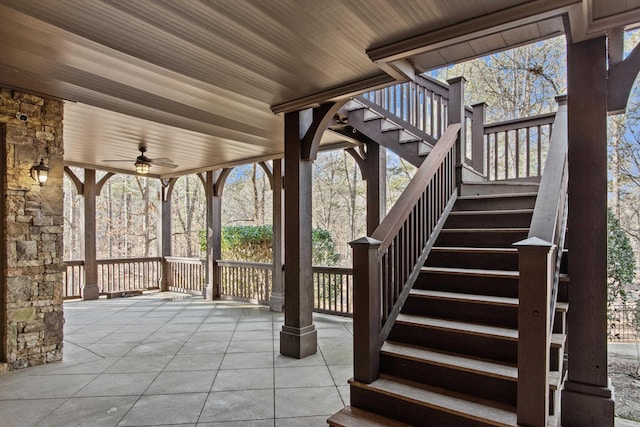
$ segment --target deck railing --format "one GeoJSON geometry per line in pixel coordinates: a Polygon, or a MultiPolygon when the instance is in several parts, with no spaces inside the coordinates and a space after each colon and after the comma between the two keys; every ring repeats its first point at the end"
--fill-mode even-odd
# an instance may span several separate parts
{"type": "Polygon", "coordinates": [[[411,181],[387,215],[372,235],[352,242],[354,266],[354,379],[368,384],[378,378],[380,347],[389,334],[394,322],[434,243],[435,239],[455,201],[457,193],[456,178],[456,147],[460,132],[460,124],[453,124],[448,127],[443,136],[419,168],[411,181]]]}
{"type": "MultiPolygon", "coordinates": [[[[197,258],[169,257],[164,258],[132,258],[104,260],[98,260],[99,288],[102,293],[121,291],[158,288],[161,278],[162,262],[168,266],[167,290],[177,292],[202,293],[205,282],[205,260],[197,258]]],[[[216,264],[221,279],[222,295],[229,298],[255,302],[261,304],[268,304],[272,290],[273,265],[268,263],[256,263],[239,261],[219,260],[216,264]]],[[[353,289],[352,268],[313,266],[314,297],[314,311],[351,317],[353,311],[353,289]]],[[[65,261],[66,269],[63,280],[63,297],[68,298],[81,298],[84,281],[84,260],[65,261]]]]}
{"type": "Polygon", "coordinates": [[[552,131],[555,113],[549,113],[532,117],[493,123],[484,125],[484,130],[486,149],[486,169],[488,179],[493,181],[510,179],[533,178],[539,178],[542,174],[542,168],[545,163],[552,131]]]}
{"type": "Polygon", "coordinates": [[[173,257],[164,257],[168,268],[166,270],[168,274],[166,286],[167,290],[179,292],[202,293],[204,288],[206,272],[205,271],[205,260],[197,258],[173,257]]]}
{"type": "Polygon", "coordinates": [[[610,342],[636,342],[640,340],[640,301],[632,304],[613,304],[608,307],[609,319],[609,324],[608,333],[610,342]]]}
{"type": "Polygon", "coordinates": [[[519,250],[519,264],[518,355],[517,420],[519,425],[547,425],[549,414],[549,390],[550,348],[560,276],[560,269],[566,228],[568,171],[567,156],[567,120],[566,101],[562,99],[556,116],[550,143],[548,160],[545,165],[527,239],[514,244],[519,250]]]}

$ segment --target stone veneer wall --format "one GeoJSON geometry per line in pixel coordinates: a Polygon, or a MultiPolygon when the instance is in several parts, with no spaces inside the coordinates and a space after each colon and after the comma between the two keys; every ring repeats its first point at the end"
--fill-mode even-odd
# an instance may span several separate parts
{"type": "Polygon", "coordinates": [[[1,229],[0,322],[2,337],[0,345],[0,371],[16,369],[61,360],[63,333],[62,279],[64,269],[63,258],[63,139],[62,134],[63,102],[0,87],[0,160],[1,167],[0,206],[1,229]],[[42,158],[50,168],[49,180],[41,188],[31,177],[30,168],[42,158]],[[18,112],[28,114],[28,121],[24,122],[15,117],[18,112]]]}

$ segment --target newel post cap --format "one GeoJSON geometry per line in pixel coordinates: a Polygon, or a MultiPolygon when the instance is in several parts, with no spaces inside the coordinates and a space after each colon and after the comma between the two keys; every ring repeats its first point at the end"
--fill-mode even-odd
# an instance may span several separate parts
{"type": "Polygon", "coordinates": [[[353,241],[349,242],[349,245],[353,247],[358,246],[364,245],[374,247],[381,246],[379,245],[383,242],[380,241],[367,236],[360,238],[353,241]]]}
{"type": "Polygon", "coordinates": [[[529,237],[529,238],[513,243],[512,247],[513,246],[519,249],[526,248],[545,250],[549,250],[555,246],[554,244],[545,240],[541,239],[537,237],[529,237]]]}

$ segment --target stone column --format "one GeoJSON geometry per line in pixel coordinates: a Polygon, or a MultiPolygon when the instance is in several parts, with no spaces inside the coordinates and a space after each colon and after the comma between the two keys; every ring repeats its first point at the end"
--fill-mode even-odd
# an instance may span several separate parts
{"type": "Polygon", "coordinates": [[[569,268],[570,281],[568,323],[568,377],[562,393],[562,425],[566,427],[581,426],[614,426],[614,403],[607,373],[607,119],[607,94],[606,41],[604,36],[586,41],[568,45],[568,163],[569,167],[568,200],[568,246],[570,259],[569,268]]]}
{"type": "Polygon", "coordinates": [[[62,356],[63,318],[62,277],[65,268],[63,262],[63,175],[62,102],[0,87],[0,222],[0,243],[2,254],[0,261],[0,372],[60,360],[62,356]],[[41,158],[50,169],[48,182],[41,186],[31,178],[30,170],[41,158]],[[16,118],[17,113],[25,114],[26,120],[16,118]]]}

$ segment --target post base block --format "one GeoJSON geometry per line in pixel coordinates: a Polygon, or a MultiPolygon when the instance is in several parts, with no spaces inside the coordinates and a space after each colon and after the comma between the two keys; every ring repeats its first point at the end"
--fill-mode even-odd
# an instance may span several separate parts
{"type": "Polygon", "coordinates": [[[82,299],[85,300],[94,300],[99,299],[100,292],[97,284],[93,284],[91,285],[87,285],[83,286],[82,291],[82,299]]]}
{"type": "Polygon", "coordinates": [[[283,312],[284,308],[284,293],[272,293],[270,299],[269,303],[270,305],[271,311],[278,312],[283,312]]]}
{"type": "Polygon", "coordinates": [[[284,325],[280,334],[280,351],[282,355],[293,357],[299,359],[309,356],[317,352],[317,332],[314,325],[310,325],[305,327],[300,328],[292,327],[284,325]]]}
{"type": "Polygon", "coordinates": [[[615,415],[614,406],[615,406],[613,386],[599,387],[586,385],[567,381],[564,385],[561,397],[561,425],[564,427],[614,427],[615,415]]]}
{"type": "Polygon", "coordinates": [[[214,296],[215,294],[213,285],[209,284],[206,284],[204,290],[204,298],[209,301],[213,301],[214,300],[214,296]]]}

